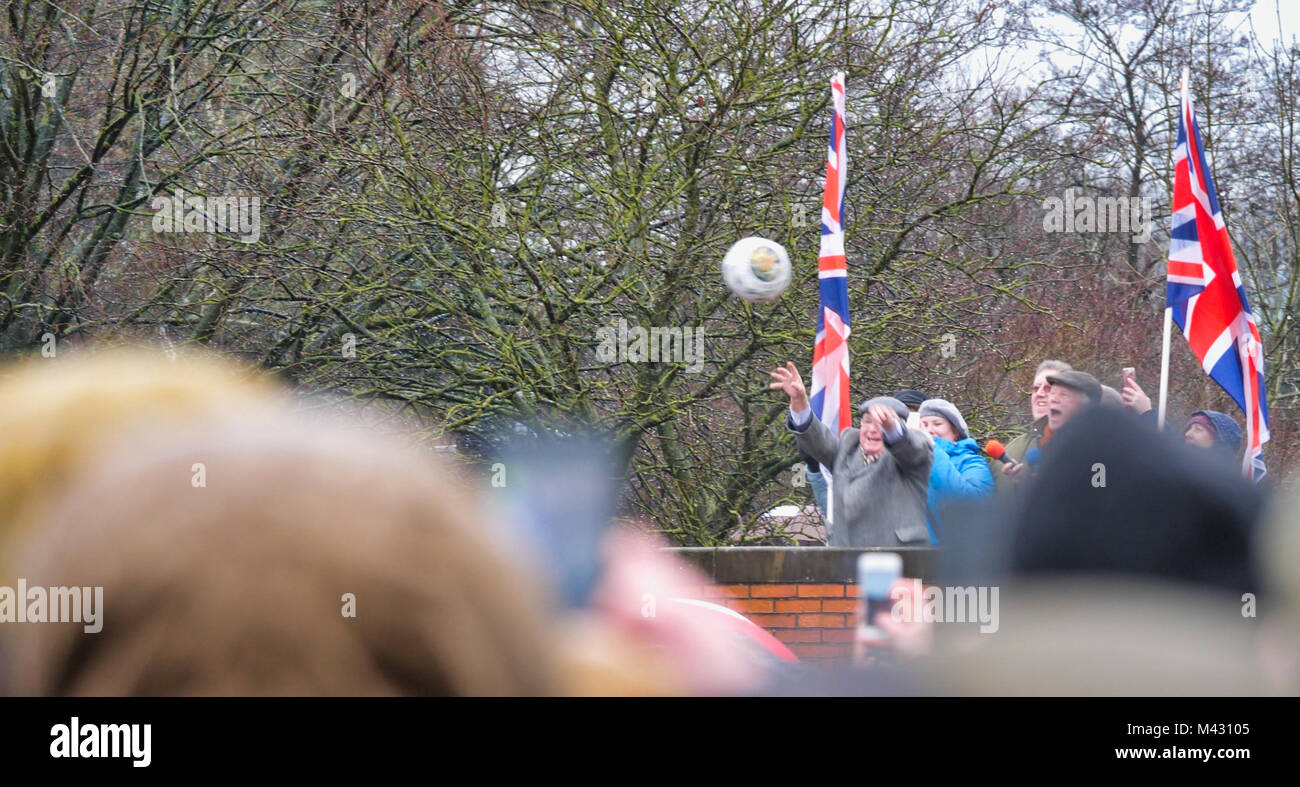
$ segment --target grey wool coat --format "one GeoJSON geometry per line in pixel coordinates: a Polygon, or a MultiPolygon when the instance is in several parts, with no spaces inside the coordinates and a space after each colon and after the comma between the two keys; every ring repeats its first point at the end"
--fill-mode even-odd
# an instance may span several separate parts
{"type": "Polygon", "coordinates": [[[837,438],[815,415],[801,428],[795,428],[792,416],[787,415],[787,428],[794,433],[799,447],[833,473],[833,523],[827,540],[831,547],[851,547],[928,545],[927,492],[933,457],[933,444],[923,432],[904,427],[903,437],[891,444],[886,440],[886,449],[875,462],[867,463],[859,447],[859,428],[845,429],[837,438]]]}

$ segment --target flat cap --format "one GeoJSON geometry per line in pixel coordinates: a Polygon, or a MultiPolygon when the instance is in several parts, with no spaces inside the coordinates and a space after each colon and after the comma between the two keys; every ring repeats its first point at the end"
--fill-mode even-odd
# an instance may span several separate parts
{"type": "Polygon", "coordinates": [[[880,396],[865,401],[859,405],[859,410],[860,414],[864,414],[868,408],[874,405],[883,405],[890,408],[897,414],[900,419],[906,420],[909,415],[909,410],[903,403],[896,398],[888,396],[880,396]]]}
{"type": "Polygon", "coordinates": [[[913,389],[904,389],[896,394],[895,398],[909,406],[919,406],[929,398],[924,392],[913,389]]]}
{"type": "Polygon", "coordinates": [[[1047,377],[1047,382],[1053,385],[1062,385],[1087,395],[1093,404],[1100,403],[1102,395],[1101,383],[1090,373],[1075,370],[1056,373],[1047,377]]]}

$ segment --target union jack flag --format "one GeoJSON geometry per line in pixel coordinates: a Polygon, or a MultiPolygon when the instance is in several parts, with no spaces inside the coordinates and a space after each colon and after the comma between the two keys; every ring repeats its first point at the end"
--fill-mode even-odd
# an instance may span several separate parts
{"type": "Polygon", "coordinates": [[[841,71],[833,76],[831,86],[834,113],[828,152],[824,196],[821,217],[821,230],[819,254],[819,279],[820,305],[813,359],[811,405],[814,414],[836,435],[852,425],[849,388],[850,367],[847,341],[850,333],[844,233],[842,221],[847,167],[845,144],[845,98],[844,75],[841,71]]]}
{"type": "Polygon", "coordinates": [[[1269,439],[1262,342],[1238,270],[1203,147],[1184,72],[1176,151],[1174,155],[1175,176],[1172,204],[1171,238],[1167,277],[1166,304],[1206,373],[1232,397],[1246,416],[1246,446],[1242,461],[1242,473],[1258,482],[1266,473],[1261,445],[1269,439]]]}

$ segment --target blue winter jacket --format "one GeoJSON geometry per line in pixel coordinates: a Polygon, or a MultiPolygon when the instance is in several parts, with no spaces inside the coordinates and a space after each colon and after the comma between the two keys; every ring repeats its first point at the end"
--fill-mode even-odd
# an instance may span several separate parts
{"type": "Polygon", "coordinates": [[[938,545],[942,522],[936,528],[934,520],[939,517],[940,507],[953,500],[992,496],[995,487],[992,472],[980,453],[976,442],[970,438],[963,439],[955,443],[942,438],[934,438],[934,458],[930,475],[927,500],[931,514],[927,521],[930,531],[930,540],[933,545],[938,545]]]}

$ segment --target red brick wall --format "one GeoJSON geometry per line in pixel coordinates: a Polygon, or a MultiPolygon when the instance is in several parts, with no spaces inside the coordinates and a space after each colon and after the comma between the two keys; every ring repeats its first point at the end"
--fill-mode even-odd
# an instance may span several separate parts
{"type": "Polygon", "coordinates": [[[849,658],[851,652],[856,602],[856,584],[824,584],[788,583],[784,584],[733,584],[709,586],[697,589],[694,596],[700,599],[722,603],[770,631],[796,653],[801,660],[813,662],[849,658]]]}

